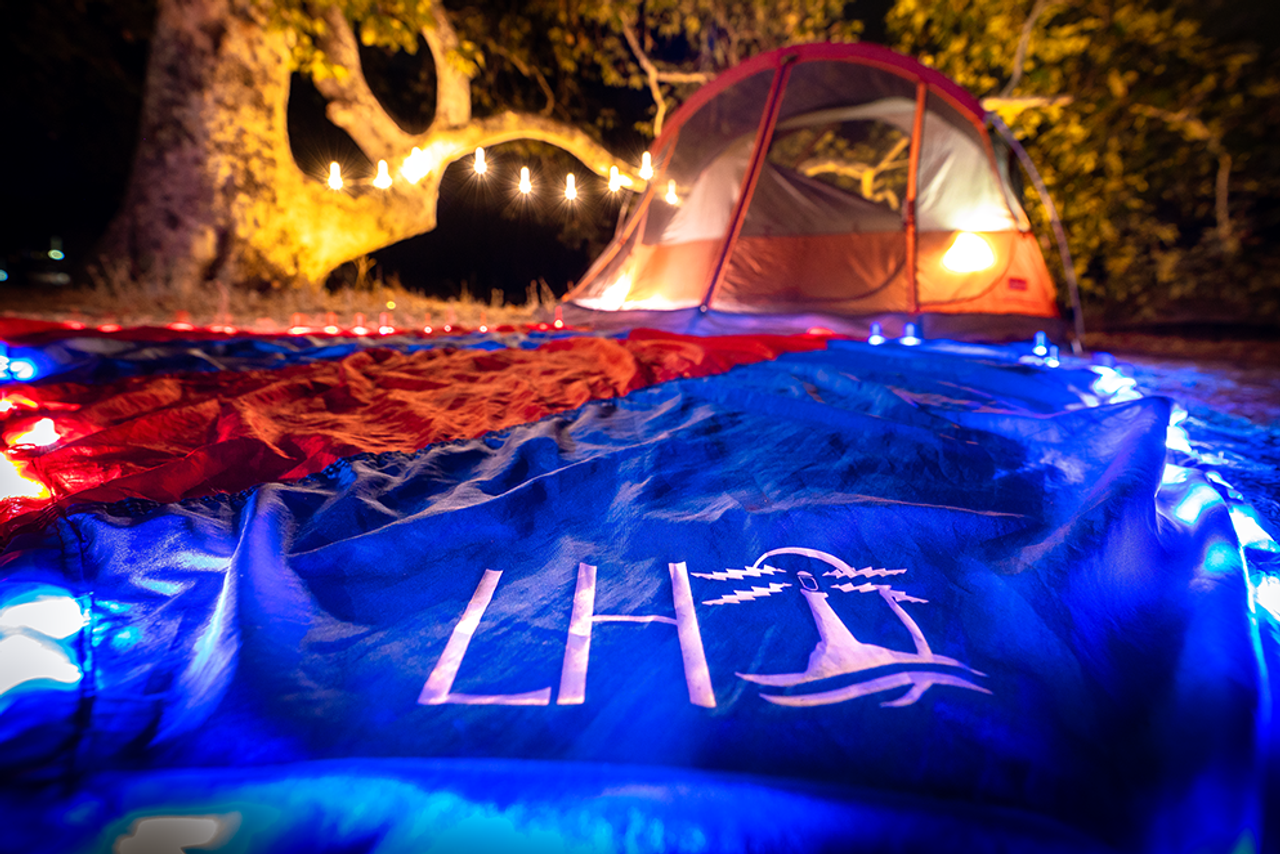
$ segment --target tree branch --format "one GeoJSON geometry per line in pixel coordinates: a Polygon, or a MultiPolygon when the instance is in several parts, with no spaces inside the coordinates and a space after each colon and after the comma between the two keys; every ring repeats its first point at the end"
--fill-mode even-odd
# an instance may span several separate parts
{"type": "Polygon", "coordinates": [[[459,39],[441,2],[434,2],[431,7],[435,27],[424,27],[422,33],[431,51],[437,78],[437,103],[433,125],[460,126],[470,121],[472,105],[471,94],[471,74],[460,68],[456,60],[459,55],[459,39]]]}
{"type": "Polygon", "coordinates": [[[347,132],[361,149],[372,159],[391,159],[394,155],[408,153],[415,138],[403,130],[386,111],[368,86],[361,67],[355,35],[341,10],[334,6],[324,12],[327,32],[318,45],[342,71],[315,81],[317,88],[327,100],[326,115],[337,126],[347,132]]]}
{"type": "Polygon", "coordinates": [[[1034,28],[1039,18],[1043,13],[1051,0],[1037,0],[1022,27],[1019,40],[1014,59],[1011,77],[1001,92],[1001,97],[1008,98],[1021,79],[1027,51],[1034,28]]]}
{"type": "Polygon", "coordinates": [[[525,77],[534,79],[542,90],[547,102],[539,114],[543,116],[550,116],[554,110],[556,101],[555,95],[544,75],[535,67],[531,67],[517,56],[490,39],[487,44],[490,51],[508,60],[525,77]]]}
{"type": "Polygon", "coordinates": [[[654,121],[654,137],[660,136],[666,111],[665,99],[661,91],[657,69],[644,51],[638,40],[634,30],[626,19],[621,18],[622,33],[646,76],[651,95],[656,105],[656,111],[654,121]]]}

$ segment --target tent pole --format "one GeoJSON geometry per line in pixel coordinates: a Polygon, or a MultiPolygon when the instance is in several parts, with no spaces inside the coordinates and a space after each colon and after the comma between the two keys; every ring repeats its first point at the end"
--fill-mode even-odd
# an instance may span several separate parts
{"type": "Polygon", "coordinates": [[[1033,183],[1042,202],[1048,211],[1058,246],[1074,315],[1075,338],[1072,342],[1073,353],[1082,355],[1085,327],[1079,289],[1064,230],[1051,197],[1032,160],[1005,123],[993,112],[989,112],[988,116],[993,126],[1015,153],[1033,183]]]}
{"type": "Polygon", "coordinates": [[[909,156],[906,195],[904,207],[907,270],[909,282],[909,311],[915,321],[919,310],[919,296],[917,266],[917,248],[916,198],[918,186],[918,175],[927,89],[926,83],[922,80],[917,82],[916,95],[916,103],[909,156]]]}
{"type": "Polygon", "coordinates": [[[772,82],[757,134],[757,138],[752,157],[748,164],[738,200],[712,277],[700,305],[700,311],[705,313],[727,270],[727,265],[745,220],[745,216],[754,192],[762,162],[766,155],[777,120],[782,93],[785,89],[790,70],[798,55],[794,53],[788,53],[782,57],[772,82]]]}

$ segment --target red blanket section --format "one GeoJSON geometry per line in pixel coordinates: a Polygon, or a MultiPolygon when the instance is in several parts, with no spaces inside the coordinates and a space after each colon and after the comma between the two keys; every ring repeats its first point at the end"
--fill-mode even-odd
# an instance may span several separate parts
{"type": "Polygon", "coordinates": [[[187,374],[134,378],[98,386],[71,384],[12,387],[5,394],[35,402],[12,410],[1,427],[7,446],[44,416],[52,418],[61,440],[48,448],[5,452],[52,493],[53,499],[0,498],[0,543],[25,528],[46,523],[59,508],[82,502],[111,502],[133,497],[165,502],[249,488],[265,482],[303,478],[346,456],[367,452],[413,452],[435,442],[475,437],[672,379],[714,375],[739,365],[775,358],[783,352],[822,349],[825,339],[810,336],[690,337],[644,330],[635,332],[625,341],[584,336],[551,342],[535,350],[434,350],[409,353],[377,349],[364,350],[340,360],[259,371],[187,374]]]}

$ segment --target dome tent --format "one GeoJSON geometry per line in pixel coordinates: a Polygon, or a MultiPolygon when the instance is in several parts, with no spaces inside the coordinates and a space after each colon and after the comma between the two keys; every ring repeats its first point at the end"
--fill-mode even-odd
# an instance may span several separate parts
{"type": "Polygon", "coordinates": [[[978,100],[940,73],[883,47],[861,44],[804,44],[762,54],[728,71],[700,90],[675,113],[654,147],[654,178],[613,242],[566,298],[566,319],[596,325],[659,325],[668,328],[804,328],[814,323],[856,333],[878,319],[888,333],[915,319],[928,334],[992,338],[1028,337],[1034,329],[1060,330],[1054,283],[1011,183],[1009,151],[987,131],[986,114],[978,100]]]}

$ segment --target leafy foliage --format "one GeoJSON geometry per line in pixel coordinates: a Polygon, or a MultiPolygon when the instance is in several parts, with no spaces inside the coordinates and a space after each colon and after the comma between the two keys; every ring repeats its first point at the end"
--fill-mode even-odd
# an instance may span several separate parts
{"type": "MultiPolygon", "coordinates": [[[[983,96],[1069,96],[1069,103],[1045,106],[1007,105],[998,110],[1036,159],[1064,220],[1084,293],[1095,302],[1137,317],[1184,308],[1226,314],[1280,314],[1280,257],[1266,234],[1265,212],[1280,200],[1276,168],[1280,85],[1274,68],[1254,46],[1220,43],[1208,37],[1183,0],[1084,0],[1067,4],[1058,0],[897,0],[886,21],[899,49],[916,55],[983,96]],[[1015,77],[1013,67],[1025,26],[1034,11],[1021,72],[1015,77]],[[1236,294],[1240,304],[1225,305],[1223,293],[1236,294]]],[[[1044,226],[1045,213],[1033,205],[1032,213],[1044,226]]]]}

